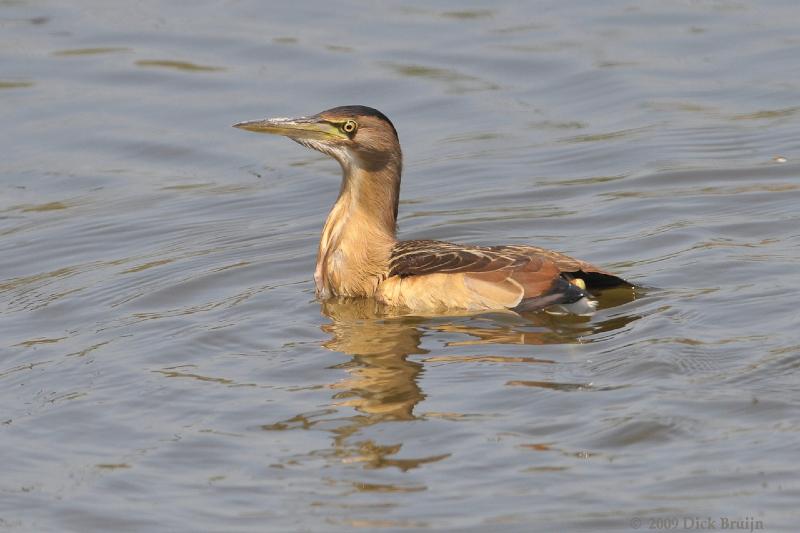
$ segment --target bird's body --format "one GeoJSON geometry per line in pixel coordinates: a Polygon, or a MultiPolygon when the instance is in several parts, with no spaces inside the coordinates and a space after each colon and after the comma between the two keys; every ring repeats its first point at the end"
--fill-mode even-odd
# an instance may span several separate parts
{"type": "Polygon", "coordinates": [[[345,106],[328,110],[313,116],[294,119],[270,119],[239,123],[234,126],[253,131],[280,134],[336,158],[344,169],[341,190],[322,230],[314,277],[318,296],[324,298],[339,296],[373,298],[387,305],[417,312],[438,312],[450,310],[479,311],[509,309],[519,311],[533,310],[559,304],[577,312],[589,312],[594,308],[587,289],[625,284],[624,280],[587,263],[559,253],[531,246],[516,245],[481,247],[426,240],[396,241],[396,226],[402,159],[397,133],[390,121],[379,111],[363,106],[345,106]]]}

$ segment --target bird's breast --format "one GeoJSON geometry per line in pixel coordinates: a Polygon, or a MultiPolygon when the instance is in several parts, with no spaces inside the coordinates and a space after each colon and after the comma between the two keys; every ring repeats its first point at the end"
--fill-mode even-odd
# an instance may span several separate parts
{"type": "Polygon", "coordinates": [[[318,295],[323,298],[334,296],[359,297],[371,297],[375,295],[383,273],[386,269],[372,265],[357,254],[351,254],[343,248],[339,248],[330,251],[319,259],[315,273],[315,279],[318,295]]]}

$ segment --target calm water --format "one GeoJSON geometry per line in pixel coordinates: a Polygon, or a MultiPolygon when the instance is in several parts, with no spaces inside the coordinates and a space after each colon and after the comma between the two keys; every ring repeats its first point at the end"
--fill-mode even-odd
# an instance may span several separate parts
{"type": "Polygon", "coordinates": [[[0,515],[1,531],[351,531],[355,530],[526,531],[650,529],[660,517],[684,531],[697,519],[759,521],[767,531],[797,530],[800,519],[800,345],[797,283],[800,242],[800,10],[796,1],[598,2],[352,2],[274,3],[243,1],[135,2],[2,0],[0,8],[0,515]],[[536,243],[581,256],[651,288],[631,300],[627,294],[603,294],[601,310],[591,318],[500,314],[432,318],[381,316],[370,304],[315,301],[312,277],[318,232],[339,187],[337,164],[290,142],[231,129],[241,119],[304,114],[351,102],[378,107],[395,121],[406,155],[400,235],[485,244],[536,243]]]}

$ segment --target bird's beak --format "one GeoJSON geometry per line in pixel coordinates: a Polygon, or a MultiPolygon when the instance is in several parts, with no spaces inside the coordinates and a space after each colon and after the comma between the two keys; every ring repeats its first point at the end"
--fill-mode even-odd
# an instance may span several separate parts
{"type": "Polygon", "coordinates": [[[327,140],[338,139],[342,136],[337,127],[317,117],[300,117],[298,118],[275,118],[259,120],[246,121],[234,124],[233,127],[255,132],[282,135],[294,139],[308,139],[327,140]]]}

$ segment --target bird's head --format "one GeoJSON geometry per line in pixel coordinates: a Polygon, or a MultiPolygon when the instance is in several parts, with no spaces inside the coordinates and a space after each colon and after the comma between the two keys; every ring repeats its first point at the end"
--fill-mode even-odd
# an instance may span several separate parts
{"type": "Polygon", "coordinates": [[[369,171],[380,171],[390,164],[394,164],[399,172],[402,157],[397,133],[391,121],[380,111],[366,106],[353,105],[332,108],[314,115],[295,118],[275,118],[240,122],[232,126],[254,132],[283,135],[303,145],[324,153],[338,160],[346,171],[357,169],[369,171]]]}

